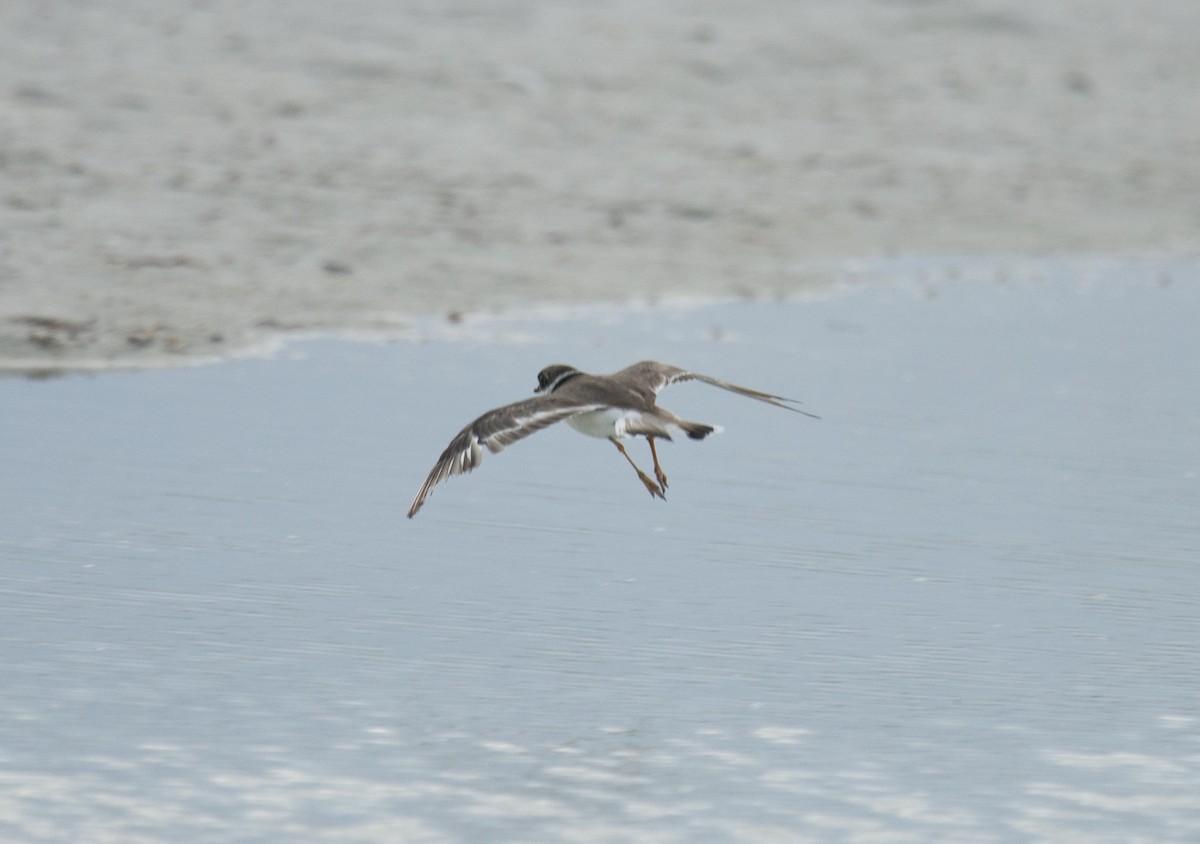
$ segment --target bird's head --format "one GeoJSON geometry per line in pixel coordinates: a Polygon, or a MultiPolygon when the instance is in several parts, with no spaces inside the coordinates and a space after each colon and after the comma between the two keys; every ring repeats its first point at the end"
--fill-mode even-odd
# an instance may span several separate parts
{"type": "Polygon", "coordinates": [[[546,367],[538,373],[538,385],[535,389],[534,393],[551,393],[569,378],[582,374],[572,366],[561,364],[557,364],[546,367]]]}

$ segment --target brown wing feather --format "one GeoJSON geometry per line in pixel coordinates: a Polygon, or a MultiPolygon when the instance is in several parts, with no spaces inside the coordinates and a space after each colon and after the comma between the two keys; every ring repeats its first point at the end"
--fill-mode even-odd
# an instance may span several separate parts
{"type": "Polygon", "coordinates": [[[451,441],[437,461],[411,504],[407,516],[412,519],[435,486],[453,476],[470,472],[482,462],[482,445],[494,454],[511,444],[553,424],[583,412],[598,409],[601,405],[582,405],[575,403],[564,403],[561,398],[553,396],[540,396],[507,405],[487,412],[462,429],[451,441]]]}
{"type": "Polygon", "coordinates": [[[798,403],[796,400],[744,387],[709,376],[653,361],[644,361],[633,365],[618,373],[636,377],[649,386],[656,394],[664,388],[672,384],[692,380],[698,381],[782,408],[814,418],[819,418],[812,414],[789,405],[798,403]]]}

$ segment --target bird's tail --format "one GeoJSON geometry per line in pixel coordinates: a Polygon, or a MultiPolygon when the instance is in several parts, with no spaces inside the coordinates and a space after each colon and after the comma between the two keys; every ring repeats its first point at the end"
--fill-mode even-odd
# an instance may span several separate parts
{"type": "Polygon", "coordinates": [[[689,438],[696,440],[702,440],[710,434],[718,429],[714,426],[681,420],[677,424],[686,433],[689,438]]]}

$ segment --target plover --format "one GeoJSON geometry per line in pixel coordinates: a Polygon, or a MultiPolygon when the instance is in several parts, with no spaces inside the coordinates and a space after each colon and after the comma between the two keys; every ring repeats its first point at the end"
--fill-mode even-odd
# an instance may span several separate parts
{"type": "Polygon", "coordinates": [[[657,392],[671,384],[690,380],[699,381],[814,418],[818,417],[790,405],[798,402],[655,361],[643,361],[607,376],[590,375],[568,365],[557,364],[546,367],[538,375],[537,396],[488,411],[461,430],[442,453],[411,504],[407,516],[412,519],[434,487],[451,476],[468,473],[481,463],[484,446],[493,453],[539,430],[564,420],[580,433],[610,440],[628,461],[649,493],[664,500],[668,481],[660,465],[655,445],[655,438],[670,439],[672,430],[682,430],[690,439],[701,440],[716,430],[715,426],[684,420],[656,404],[657,392]],[[647,438],[653,460],[655,480],[640,470],[619,440],[636,434],[647,438]]]}

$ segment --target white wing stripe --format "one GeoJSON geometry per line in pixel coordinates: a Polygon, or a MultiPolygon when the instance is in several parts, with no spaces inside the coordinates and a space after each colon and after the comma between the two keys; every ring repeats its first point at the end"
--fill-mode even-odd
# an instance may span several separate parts
{"type": "MultiPolygon", "coordinates": [[[[482,462],[483,446],[493,453],[499,453],[507,446],[545,427],[575,415],[603,407],[597,404],[564,404],[556,402],[551,405],[530,410],[521,408],[520,404],[498,409],[479,418],[456,436],[429,475],[409,509],[409,519],[415,514],[434,487],[451,477],[470,472],[482,462]]],[[[548,398],[528,400],[542,405],[548,398]]]]}

